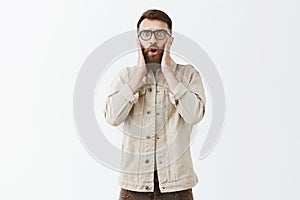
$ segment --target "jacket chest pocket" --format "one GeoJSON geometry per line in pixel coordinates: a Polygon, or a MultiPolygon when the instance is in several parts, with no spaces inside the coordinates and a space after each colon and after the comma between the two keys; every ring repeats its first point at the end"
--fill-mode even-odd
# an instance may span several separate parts
{"type": "MultiPolygon", "coordinates": [[[[146,98],[152,98],[149,96],[147,96],[147,92],[153,92],[153,89],[150,87],[152,86],[146,86],[140,89],[139,90],[139,98],[137,103],[133,105],[132,110],[131,108],[130,115],[134,118],[138,117],[142,118],[143,115],[147,114],[149,107],[153,106],[155,105],[150,105],[146,98]]],[[[162,105],[166,115],[169,116],[175,112],[176,112],[176,108],[175,107],[170,100],[170,91],[168,87],[165,87],[161,88],[157,88],[157,92],[164,92],[163,99],[163,103],[162,105]]]]}

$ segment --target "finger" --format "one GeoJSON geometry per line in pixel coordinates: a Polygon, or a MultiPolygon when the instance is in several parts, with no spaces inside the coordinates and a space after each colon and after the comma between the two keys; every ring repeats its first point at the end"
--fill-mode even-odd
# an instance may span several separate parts
{"type": "Polygon", "coordinates": [[[141,47],[139,39],[137,38],[136,40],[138,48],[139,49],[141,49],[141,47]]]}
{"type": "Polygon", "coordinates": [[[142,53],[142,47],[141,43],[139,39],[136,39],[138,48],[138,52],[141,53],[142,53]]]}
{"type": "Polygon", "coordinates": [[[168,53],[169,53],[171,44],[171,42],[170,38],[168,38],[166,43],[165,48],[167,52],[168,53]]]}
{"type": "Polygon", "coordinates": [[[173,39],[172,37],[169,37],[168,42],[168,46],[170,47],[172,43],[173,39]]]}
{"type": "Polygon", "coordinates": [[[175,37],[171,37],[171,41],[170,46],[173,44],[174,38],[175,37]]]}

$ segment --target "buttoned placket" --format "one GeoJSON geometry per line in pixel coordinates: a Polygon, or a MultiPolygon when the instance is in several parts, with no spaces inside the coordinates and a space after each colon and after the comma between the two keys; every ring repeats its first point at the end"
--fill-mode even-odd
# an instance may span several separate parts
{"type": "Polygon", "coordinates": [[[166,178],[166,172],[160,173],[161,171],[165,170],[162,166],[164,165],[165,157],[164,151],[160,148],[163,146],[164,136],[164,131],[167,118],[166,117],[167,111],[164,109],[168,109],[167,108],[164,103],[165,99],[165,91],[168,86],[165,79],[164,75],[161,71],[159,68],[156,72],[156,76],[157,80],[156,87],[157,92],[156,95],[156,123],[155,121],[156,127],[155,144],[156,154],[157,168],[161,170],[157,170],[158,177],[160,190],[165,190],[166,188],[162,185],[167,181],[166,178]]]}
{"type": "MultiPolygon", "coordinates": [[[[155,161],[158,169],[163,163],[164,154],[160,151],[157,152],[155,157],[155,151],[161,147],[163,143],[163,134],[158,134],[163,132],[164,124],[166,119],[165,116],[166,111],[164,109],[164,104],[166,82],[160,69],[157,69],[155,76],[152,70],[149,71],[146,77],[147,83],[152,83],[150,87],[147,90],[148,95],[147,96],[147,102],[151,101],[151,108],[147,110],[147,115],[152,118],[151,123],[150,130],[155,132],[151,132],[146,135],[147,143],[146,147],[147,151],[152,151],[154,155],[152,156],[153,160],[150,161],[151,158],[147,158],[145,161],[145,164],[154,169],[155,161]]],[[[156,171],[158,172],[160,186],[162,182],[166,181],[166,177],[161,175],[160,171],[156,171]]],[[[153,181],[154,179],[154,173],[151,173],[151,175],[147,177],[149,181],[152,180],[152,188],[154,185],[153,181]]],[[[150,184],[146,184],[145,187],[146,190],[151,190],[150,184]]],[[[161,187],[161,190],[167,189],[165,187],[161,187]]],[[[148,167],[145,168],[149,169],[148,167]]],[[[160,169],[163,170],[165,169],[160,169]]]]}
{"type": "MultiPolygon", "coordinates": [[[[154,158],[153,153],[150,153],[155,151],[153,143],[155,142],[155,141],[152,136],[154,135],[155,131],[155,123],[152,123],[156,116],[155,115],[155,106],[151,106],[146,108],[149,110],[145,110],[146,112],[147,118],[150,118],[150,123],[151,121],[149,128],[145,129],[142,129],[146,132],[142,134],[144,134],[146,139],[145,144],[145,152],[147,156],[146,156],[144,161],[145,169],[148,171],[152,171],[152,166],[154,166],[154,162],[156,161],[152,158],[154,158]]],[[[150,87],[146,90],[147,99],[147,103],[148,101],[149,105],[154,105],[155,103],[155,88],[153,92],[153,90],[150,85],[150,87]]],[[[146,182],[144,188],[147,190],[153,190],[154,188],[154,183],[151,183],[151,181],[154,177],[151,172],[151,174],[146,175],[146,182]]],[[[153,75],[151,70],[147,73],[146,77],[147,83],[155,83],[155,79],[153,79],[153,75]]]]}

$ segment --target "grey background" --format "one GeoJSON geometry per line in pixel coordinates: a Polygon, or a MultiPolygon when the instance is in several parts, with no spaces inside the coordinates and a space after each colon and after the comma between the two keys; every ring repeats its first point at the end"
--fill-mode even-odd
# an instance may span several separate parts
{"type": "Polygon", "coordinates": [[[1,123],[0,156],[0,198],[9,200],[26,199],[64,200],[69,199],[117,199],[119,188],[117,184],[118,174],[95,161],[84,149],[75,131],[72,113],[72,99],[73,89],[77,74],[86,57],[99,45],[112,36],[135,27],[138,18],[142,12],[150,8],[157,8],[166,11],[174,21],[174,30],[185,34],[203,47],[214,62],[222,78],[226,96],[226,120],[221,139],[212,153],[205,160],[197,161],[198,147],[193,147],[194,163],[200,182],[194,189],[195,199],[211,200],[268,199],[300,199],[300,194],[296,191],[300,184],[299,128],[298,124],[300,108],[298,86],[300,82],[298,77],[300,60],[299,55],[299,2],[290,0],[284,1],[249,1],[188,1],[176,2],[172,1],[154,2],[133,0],[127,1],[6,1],[0,2],[0,54],[1,123]]]}

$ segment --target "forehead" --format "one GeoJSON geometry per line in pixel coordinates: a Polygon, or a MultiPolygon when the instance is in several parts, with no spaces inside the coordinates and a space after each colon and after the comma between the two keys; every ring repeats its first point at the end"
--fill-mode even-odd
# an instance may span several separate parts
{"type": "Polygon", "coordinates": [[[152,19],[153,20],[148,19],[144,19],[140,24],[140,27],[138,28],[143,29],[168,29],[168,27],[167,23],[164,22],[160,20],[152,19]]]}

